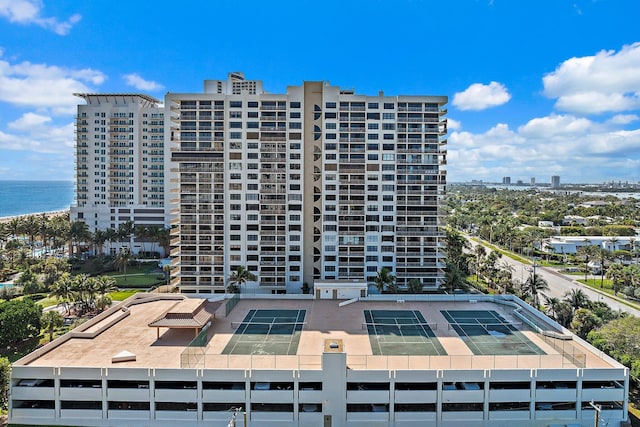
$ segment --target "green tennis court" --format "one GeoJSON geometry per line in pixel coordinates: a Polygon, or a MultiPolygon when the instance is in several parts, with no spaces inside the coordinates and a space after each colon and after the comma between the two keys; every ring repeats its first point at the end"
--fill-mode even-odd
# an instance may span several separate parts
{"type": "Polygon", "coordinates": [[[230,322],[235,332],[221,354],[252,355],[295,355],[298,347],[306,313],[306,310],[250,310],[242,322],[230,322]]]}
{"type": "Polygon", "coordinates": [[[446,355],[446,352],[434,334],[435,324],[428,324],[420,311],[416,310],[365,310],[363,328],[367,330],[372,349],[373,355],[446,355]]]}
{"type": "Polygon", "coordinates": [[[441,310],[442,315],[449,321],[449,329],[455,331],[475,355],[541,355],[546,353],[529,340],[520,330],[527,326],[521,323],[509,322],[496,312],[492,310],[441,310]]]}

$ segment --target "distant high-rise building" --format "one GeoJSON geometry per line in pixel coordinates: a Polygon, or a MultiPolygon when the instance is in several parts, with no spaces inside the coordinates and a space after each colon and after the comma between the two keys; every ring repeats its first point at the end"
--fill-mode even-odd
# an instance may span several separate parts
{"type": "MultiPolygon", "coordinates": [[[[142,94],[105,93],[101,94],[75,94],[87,102],[79,106],[76,121],[76,168],[76,202],[70,209],[71,221],[81,221],[87,224],[89,231],[113,229],[117,230],[120,225],[131,221],[134,226],[153,226],[165,228],[168,224],[168,210],[165,205],[164,146],[164,110],[158,99],[142,94]]],[[[108,245],[112,253],[116,253],[123,246],[130,247],[135,254],[142,250],[150,250],[149,245],[145,249],[139,240],[113,242],[108,245]]]]}
{"type": "Polygon", "coordinates": [[[260,292],[299,292],[305,282],[310,286],[317,280],[356,280],[373,284],[377,273],[386,268],[395,275],[401,289],[416,280],[426,289],[436,289],[444,282],[444,253],[440,211],[445,192],[446,96],[365,96],[322,82],[306,82],[301,86],[289,86],[285,94],[264,93],[261,81],[245,80],[243,75],[235,72],[227,81],[207,80],[204,93],[169,93],[165,99],[166,116],[165,133],[171,145],[171,157],[167,159],[167,168],[171,168],[173,205],[177,213],[173,237],[174,270],[172,282],[188,293],[224,292],[230,275],[243,265],[258,278],[244,286],[260,292]]]}
{"type": "Polygon", "coordinates": [[[530,180],[530,184],[531,186],[535,186],[536,182],[536,181],[535,177],[531,177],[530,180]]]}
{"type": "Polygon", "coordinates": [[[560,186],[560,176],[556,175],[552,176],[551,177],[551,187],[554,188],[559,188],[560,186]]]}
{"type": "Polygon", "coordinates": [[[505,185],[510,185],[511,183],[511,177],[506,176],[508,177],[503,177],[502,180],[502,184],[505,185]]]}

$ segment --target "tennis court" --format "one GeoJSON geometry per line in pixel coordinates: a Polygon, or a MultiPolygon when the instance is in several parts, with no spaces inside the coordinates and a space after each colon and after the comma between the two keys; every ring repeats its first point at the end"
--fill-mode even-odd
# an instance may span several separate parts
{"type": "Polygon", "coordinates": [[[306,310],[250,310],[242,322],[231,322],[231,327],[236,330],[221,354],[247,355],[296,355],[304,322],[306,310]]]}
{"type": "Polygon", "coordinates": [[[442,310],[442,314],[449,323],[449,329],[455,331],[475,355],[541,355],[546,354],[530,340],[519,330],[526,326],[521,323],[509,322],[495,311],[491,310],[442,310]]]}
{"type": "Polygon", "coordinates": [[[433,332],[436,328],[436,324],[428,324],[419,310],[364,310],[365,321],[362,328],[368,331],[373,355],[443,355],[447,354],[433,332]]]}

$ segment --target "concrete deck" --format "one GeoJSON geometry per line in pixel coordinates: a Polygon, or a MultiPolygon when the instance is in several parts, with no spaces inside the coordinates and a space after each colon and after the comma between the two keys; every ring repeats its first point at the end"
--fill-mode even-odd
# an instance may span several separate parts
{"type": "MultiPolygon", "coordinates": [[[[522,332],[547,354],[538,356],[475,356],[455,331],[450,329],[440,310],[494,310],[507,320],[520,323],[508,306],[491,302],[447,302],[409,301],[400,304],[394,301],[358,302],[338,308],[339,301],[331,300],[241,299],[228,317],[224,317],[224,304],[220,305],[208,333],[208,344],[198,368],[233,368],[320,369],[325,339],[342,339],[349,366],[355,369],[451,369],[571,367],[571,361],[545,342],[540,335],[529,331],[522,332]],[[305,327],[295,356],[221,355],[234,332],[230,323],[242,321],[250,309],[306,309],[305,327]],[[378,310],[419,310],[430,324],[437,323],[436,336],[446,351],[448,356],[373,356],[367,331],[362,328],[365,309],[378,310]]],[[[177,303],[171,300],[160,300],[131,305],[129,314],[94,337],[71,338],[25,364],[32,366],[183,368],[180,356],[194,336],[193,330],[161,329],[159,340],[156,335],[156,329],[147,325],[177,303]],[[135,361],[112,364],[112,356],[126,350],[136,355],[135,361]]],[[[586,367],[612,367],[608,362],[581,346],[578,351],[586,355],[586,367]]],[[[109,324],[105,318],[99,325],[109,324]]]]}

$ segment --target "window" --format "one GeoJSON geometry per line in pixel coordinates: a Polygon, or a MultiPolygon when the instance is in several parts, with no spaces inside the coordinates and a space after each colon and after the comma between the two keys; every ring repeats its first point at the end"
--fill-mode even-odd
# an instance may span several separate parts
{"type": "Polygon", "coordinates": [[[230,101],[230,108],[242,108],[242,101],[230,101]]]}
{"type": "Polygon", "coordinates": [[[242,132],[230,132],[230,139],[242,139],[242,132]]]}
{"type": "Polygon", "coordinates": [[[336,108],[336,102],[326,102],[325,106],[327,109],[332,108],[336,108]]]}
{"type": "Polygon", "coordinates": [[[392,134],[384,134],[383,136],[384,140],[392,140],[394,139],[394,135],[392,134]]]}
{"type": "Polygon", "coordinates": [[[336,123],[328,122],[326,123],[325,124],[325,128],[328,129],[336,129],[336,123]]]}
{"type": "Polygon", "coordinates": [[[371,109],[377,109],[379,108],[379,104],[376,102],[369,102],[368,104],[368,108],[371,109]]]}
{"type": "Polygon", "coordinates": [[[394,103],[384,103],[384,109],[393,109],[395,108],[394,103]]]}
{"type": "Polygon", "coordinates": [[[369,123],[367,127],[370,130],[378,130],[379,128],[379,127],[378,123],[369,123]]]}
{"type": "Polygon", "coordinates": [[[395,130],[395,123],[383,123],[383,130],[395,130]]]}
{"type": "Polygon", "coordinates": [[[248,108],[258,108],[258,102],[253,101],[249,101],[251,102],[248,102],[248,108]]]}
{"type": "Polygon", "coordinates": [[[395,120],[395,113],[383,113],[383,120],[395,120]]]}
{"type": "Polygon", "coordinates": [[[299,112],[291,112],[290,114],[290,118],[295,119],[299,119],[301,117],[301,113],[299,112]]]}
{"type": "Polygon", "coordinates": [[[290,108],[301,108],[301,103],[299,102],[290,102],[290,108]]]}
{"type": "Polygon", "coordinates": [[[368,140],[377,140],[379,139],[379,135],[377,134],[368,134],[367,137],[368,140]]]}
{"type": "Polygon", "coordinates": [[[289,128],[292,129],[301,129],[301,122],[290,122],[289,124],[289,128]]]}

